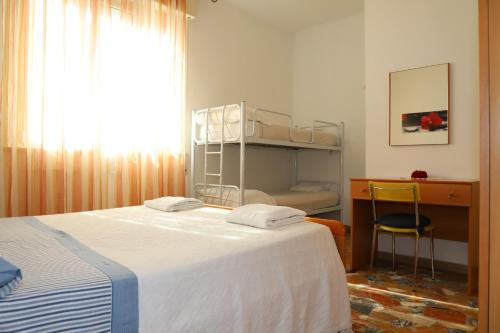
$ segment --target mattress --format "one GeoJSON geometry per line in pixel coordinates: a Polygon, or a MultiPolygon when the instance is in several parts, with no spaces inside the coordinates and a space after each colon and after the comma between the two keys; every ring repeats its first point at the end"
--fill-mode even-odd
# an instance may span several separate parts
{"type": "Polygon", "coordinates": [[[337,136],[333,133],[318,129],[314,129],[314,137],[312,134],[313,131],[309,129],[294,128],[292,131],[292,135],[293,141],[310,143],[312,139],[312,143],[320,145],[330,145],[334,146],[337,145],[337,136]]]}
{"type": "Polygon", "coordinates": [[[41,222],[55,229],[63,231],[94,251],[128,268],[137,275],[139,290],[139,322],[140,332],[150,333],[159,332],[335,332],[351,327],[349,305],[345,272],[329,229],[321,225],[304,222],[273,230],[265,230],[223,222],[223,216],[229,211],[207,207],[184,212],[168,213],[140,206],[124,208],[37,217],[41,222]]]}
{"type": "Polygon", "coordinates": [[[284,192],[272,193],[270,194],[276,201],[278,205],[283,206],[287,206],[307,211],[317,209],[335,206],[339,204],[339,193],[332,191],[304,192],[286,191],[288,192],[284,192]]]}

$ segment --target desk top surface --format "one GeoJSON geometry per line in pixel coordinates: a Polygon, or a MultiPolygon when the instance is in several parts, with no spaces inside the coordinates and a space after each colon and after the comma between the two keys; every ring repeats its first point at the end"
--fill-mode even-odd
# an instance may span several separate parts
{"type": "Polygon", "coordinates": [[[424,183],[447,184],[466,184],[479,183],[479,180],[454,179],[438,178],[426,178],[428,179],[420,178],[416,179],[410,178],[351,178],[351,181],[376,181],[385,182],[383,181],[390,182],[413,182],[424,183]]]}

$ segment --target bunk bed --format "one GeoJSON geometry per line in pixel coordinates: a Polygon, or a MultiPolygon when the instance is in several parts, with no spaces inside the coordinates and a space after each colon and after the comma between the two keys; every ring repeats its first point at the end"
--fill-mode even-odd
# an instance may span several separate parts
{"type": "Polygon", "coordinates": [[[209,204],[233,207],[253,203],[262,203],[289,206],[304,210],[310,215],[335,211],[341,211],[343,192],[343,150],[344,126],[342,122],[330,122],[314,119],[309,127],[298,127],[292,115],[250,106],[244,102],[240,104],[226,105],[192,111],[191,178],[191,195],[200,199],[209,204]],[[297,166],[297,154],[294,154],[293,165],[295,178],[289,191],[272,192],[268,193],[255,189],[246,189],[245,172],[246,146],[265,147],[299,150],[316,150],[340,154],[338,165],[333,171],[339,182],[325,181],[311,181],[298,179],[297,166]],[[238,185],[224,183],[224,148],[228,145],[238,145],[240,156],[239,181],[238,185]],[[195,182],[195,169],[199,163],[195,157],[195,148],[202,146],[204,151],[203,166],[203,182],[195,182]],[[207,167],[209,159],[219,159],[219,169],[218,173],[209,173],[207,167]]]}

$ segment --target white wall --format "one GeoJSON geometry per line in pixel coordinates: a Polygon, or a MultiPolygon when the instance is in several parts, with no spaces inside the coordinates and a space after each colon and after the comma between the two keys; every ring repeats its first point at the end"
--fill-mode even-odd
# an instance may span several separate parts
{"type": "MultiPolygon", "coordinates": [[[[190,140],[189,135],[191,110],[232,103],[240,103],[243,99],[251,105],[282,112],[291,112],[292,74],[292,35],[277,29],[222,1],[213,4],[207,0],[197,0],[196,5],[196,18],[189,23],[187,90],[187,151],[189,151],[190,140]]],[[[264,189],[276,190],[278,181],[291,179],[291,164],[287,154],[266,151],[260,152],[252,149],[247,156],[247,187],[261,187],[267,185],[264,189]],[[276,173],[262,173],[263,167],[266,163],[277,169],[286,170],[276,177],[276,173]]],[[[239,173],[238,165],[239,157],[236,151],[230,149],[225,164],[228,174],[227,183],[236,183],[239,173]]],[[[199,160],[197,175],[201,172],[202,160],[199,160]]],[[[289,184],[285,182],[282,186],[286,188],[289,184]]]]}
{"type": "Polygon", "coordinates": [[[279,30],[261,21],[222,1],[215,4],[205,0],[199,0],[197,4],[196,18],[189,23],[187,91],[187,110],[231,103],[238,103],[244,99],[251,104],[282,112],[290,112],[291,107],[292,57],[292,39],[290,34],[279,30]]]}
{"type": "MultiPolygon", "coordinates": [[[[306,124],[313,119],[345,122],[345,147],[344,202],[346,203],[343,215],[343,222],[348,223],[350,214],[349,201],[349,178],[354,177],[363,177],[365,169],[365,128],[364,95],[364,20],[363,12],[358,14],[316,26],[296,33],[294,37],[293,53],[294,57],[293,74],[293,113],[297,120],[306,124]]],[[[316,180],[326,179],[334,177],[335,162],[329,161],[325,167],[324,153],[308,153],[300,159],[299,166],[304,165],[299,171],[299,176],[310,178],[315,175],[316,180]],[[304,160],[312,157],[313,162],[304,160]]]]}
{"type": "Polygon", "coordinates": [[[382,0],[378,1],[365,1],[366,81],[366,176],[389,177],[408,177],[414,169],[427,170],[431,177],[437,177],[475,179],[479,178],[479,122],[477,1],[469,0],[382,0]],[[389,105],[388,74],[392,71],[443,63],[451,62],[451,100],[450,123],[451,144],[435,146],[419,146],[389,147],[388,142],[388,127],[389,105]]]}
{"type": "MultiPolygon", "coordinates": [[[[381,0],[375,1],[365,0],[365,53],[366,99],[366,177],[408,177],[413,169],[427,170],[431,177],[479,179],[479,123],[477,0],[381,0]],[[388,142],[389,93],[388,86],[388,73],[394,71],[442,63],[451,62],[451,87],[450,124],[451,144],[436,146],[417,146],[389,147],[388,142]]],[[[439,240],[436,245],[437,259],[466,264],[466,244],[439,240]]],[[[397,245],[403,254],[412,255],[413,243],[401,241],[397,245]]],[[[381,245],[382,250],[390,251],[390,242],[385,238],[381,245]]],[[[423,249],[429,248],[424,244],[423,249]]]]}

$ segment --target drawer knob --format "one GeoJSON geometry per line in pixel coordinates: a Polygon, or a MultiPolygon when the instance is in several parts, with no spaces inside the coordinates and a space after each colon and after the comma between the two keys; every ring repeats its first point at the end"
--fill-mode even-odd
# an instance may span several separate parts
{"type": "Polygon", "coordinates": [[[365,193],[368,192],[368,189],[366,188],[364,188],[360,191],[365,193]]]}
{"type": "Polygon", "coordinates": [[[453,190],[449,192],[451,193],[448,194],[448,199],[450,199],[455,196],[455,194],[453,190]]]}

